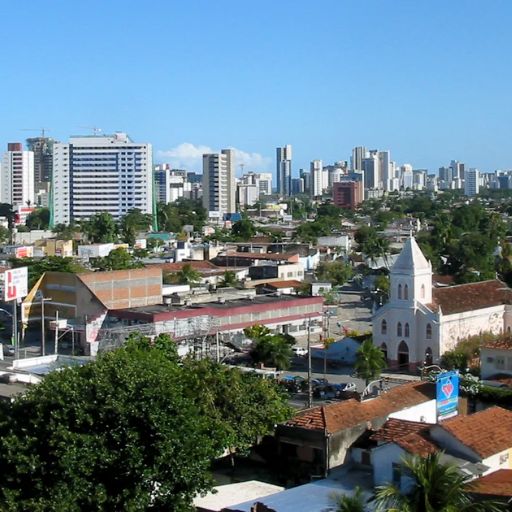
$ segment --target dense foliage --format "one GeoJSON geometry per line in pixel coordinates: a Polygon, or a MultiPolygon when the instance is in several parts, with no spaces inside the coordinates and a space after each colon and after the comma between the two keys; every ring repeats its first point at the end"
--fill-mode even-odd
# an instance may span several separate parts
{"type": "Polygon", "coordinates": [[[178,361],[175,345],[168,336],[161,335],[153,342],[135,333],[122,349],[103,354],[93,363],[52,373],[25,395],[11,403],[3,403],[0,418],[0,465],[3,477],[0,492],[0,509],[8,511],[33,511],[132,510],[189,510],[192,497],[212,486],[209,470],[211,460],[229,448],[231,452],[249,447],[261,436],[272,432],[274,424],[287,418],[291,412],[274,383],[207,361],[178,361]]]}

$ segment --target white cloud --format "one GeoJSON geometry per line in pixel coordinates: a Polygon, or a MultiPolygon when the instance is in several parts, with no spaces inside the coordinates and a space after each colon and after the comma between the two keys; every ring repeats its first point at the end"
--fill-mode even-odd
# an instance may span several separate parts
{"type": "MultiPolygon", "coordinates": [[[[202,171],[202,155],[206,153],[212,153],[220,151],[204,145],[196,145],[186,142],[168,150],[161,150],[157,151],[157,159],[163,163],[168,163],[177,168],[200,172],[202,171]]],[[[235,156],[236,174],[240,176],[241,172],[240,164],[244,165],[244,172],[251,171],[261,171],[263,172],[271,170],[271,166],[272,162],[271,158],[267,157],[255,152],[251,153],[235,148],[230,148],[235,150],[235,156]]]]}

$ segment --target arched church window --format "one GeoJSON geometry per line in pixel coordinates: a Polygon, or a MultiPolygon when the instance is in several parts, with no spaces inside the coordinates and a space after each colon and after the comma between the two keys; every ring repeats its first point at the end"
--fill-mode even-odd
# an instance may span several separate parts
{"type": "Polygon", "coordinates": [[[404,287],[404,300],[408,300],[408,286],[407,283],[404,287]]]}
{"type": "Polygon", "coordinates": [[[425,297],[425,285],[423,284],[421,285],[420,294],[420,298],[424,299],[425,297]]]}
{"type": "Polygon", "coordinates": [[[405,323],[404,330],[404,335],[405,337],[409,337],[410,333],[409,324],[407,323],[405,323]]]}
{"type": "Polygon", "coordinates": [[[402,326],[401,322],[398,322],[397,327],[397,336],[400,337],[402,336],[402,326]]]}
{"type": "Polygon", "coordinates": [[[387,321],[384,319],[383,318],[381,325],[381,334],[385,335],[386,333],[387,335],[387,321]]]}
{"type": "Polygon", "coordinates": [[[398,299],[402,299],[402,286],[400,283],[398,286],[398,299]]]}
{"type": "Polygon", "coordinates": [[[428,323],[426,327],[426,339],[431,339],[432,337],[432,327],[430,323],[428,323]]]}

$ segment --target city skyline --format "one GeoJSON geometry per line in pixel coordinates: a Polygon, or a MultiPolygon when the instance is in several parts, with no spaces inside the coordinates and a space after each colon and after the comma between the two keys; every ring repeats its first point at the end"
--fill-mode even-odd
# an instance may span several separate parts
{"type": "Polygon", "coordinates": [[[0,146],[40,135],[39,129],[45,126],[47,135],[63,142],[73,135],[90,133],[98,126],[105,135],[122,130],[137,140],[154,144],[155,162],[182,162],[200,171],[202,154],[230,147],[237,149],[237,162],[244,162],[246,170],[274,172],[276,148],[285,143],[294,147],[293,176],[319,158],[326,163],[350,159],[352,147],[390,149],[395,162],[435,171],[455,158],[485,172],[512,167],[507,148],[511,100],[507,86],[511,73],[506,65],[512,44],[507,24],[512,8],[508,2],[432,2],[422,6],[399,0],[385,4],[373,0],[360,4],[327,0],[319,6],[304,1],[272,3],[266,0],[253,5],[224,0],[214,4],[199,1],[188,5],[154,0],[143,11],[136,3],[113,1],[106,5],[97,1],[70,4],[59,0],[48,6],[26,1],[3,6],[4,17],[9,20],[1,37],[4,50],[0,59],[5,76],[1,83],[0,146]],[[81,30],[76,23],[77,18],[85,22],[81,30]],[[315,26],[319,37],[309,36],[315,26]]]}

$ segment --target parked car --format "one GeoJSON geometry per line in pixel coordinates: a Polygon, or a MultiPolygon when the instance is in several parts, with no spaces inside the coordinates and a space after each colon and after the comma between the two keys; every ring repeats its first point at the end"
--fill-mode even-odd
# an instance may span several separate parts
{"type": "Polygon", "coordinates": [[[297,345],[292,347],[292,350],[295,356],[299,356],[299,357],[307,355],[308,353],[307,349],[303,347],[297,345]]]}
{"type": "Polygon", "coordinates": [[[282,377],[278,383],[288,391],[292,393],[297,393],[303,390],[306,381],[303,377],[299,376],[291,376],[287,375],[282,377]]]}

